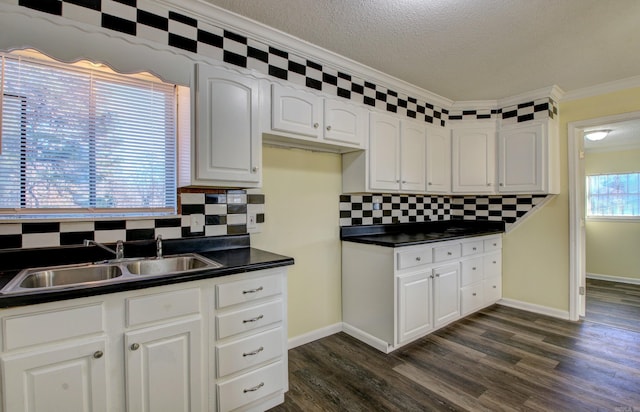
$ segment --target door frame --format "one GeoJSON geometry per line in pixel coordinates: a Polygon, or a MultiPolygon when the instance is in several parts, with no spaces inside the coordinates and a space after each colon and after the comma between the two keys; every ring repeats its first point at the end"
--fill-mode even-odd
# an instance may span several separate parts
{"type": "Polygon", "coordinates": [[[585,316],[585,295],[580,295],[580,287],[586,287],[586,281],[585,218],[585,182],[586,176],[584,166],[584,130],[591,127],[624,121],[640,119],[640,111],[625,113],[571,122],[568,125],[568,155],[570,226],[570,255],[569,314],[570,320],[576,321],[585,316]]]}

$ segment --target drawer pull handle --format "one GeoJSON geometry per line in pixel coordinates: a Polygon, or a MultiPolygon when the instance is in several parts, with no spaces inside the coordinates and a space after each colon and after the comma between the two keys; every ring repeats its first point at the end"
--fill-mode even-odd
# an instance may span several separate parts
{"type": "Polygon", "coordinates": [[[492,261],[493,265],[494,264],[498,263],[496,261],[492,261]]]}
{"type": "Polygon", "coordinates": [[[416,261],[421,261],[421,257],[416,257],[416,261]]]}
{"type": "Polygon", "coordinates": [[[258,390],[264,386],[264,382],[261,382],[261,383],[253,387],[246,389],[243,390],[243,393],[252,392],[254,392],[258,390]]]}
{"type": "Polygon", "coordinates": [[[138,350],[140,345],[138,343],[134,343],[130,345],[130,349],[133,351],[138,350]]]}
{"type": "Polygon", "coordinates": [[[260,315],[251,319],[243,320],[243,324],[246,323],[256,322],[264,318],[264,315],[260,315]]]}
{"type": "Polygon", "coordinates": [[[472,250],[475,251],[478,249],[475,247],[473,247],[472,250]]]}
{"type": "Polygon", "coordinates": [[[493,285],[493,288],[495,289],[498,287],[495,285],[493,285]]]}
{"type": "Polygon", "coordinates": [[[478,293],[473,293],[472,296],[476,296],[477,294],[478,293]]]}
{"type": "Polygon", "coordinates": [[[250,352],[245,353],[244,352],[242,356],[244,357],[257,355],[258,354],[264,350],[264,349],[261,345],[261,347],[255,350],[250,352]]]}
{"type": "Polygon", "coordinates": [[[259,287],[254,289],[246,290],[241,293],[246,294],[256,293],[261,291],[265,289],[261,286],[259,287]]]}
{"type": "Polygon", "coordinates": [[[476,269],[476,267],[472,267],[472,270],[475,271],[476,269]]]}
{"type": "Polygon", "coordinates": [[[94,352],[93,356],[95,359],[99,359],[100,358],[104,355],[103,351],[98,351],[94,352]]]}
{"type": "Polygon", "coordinates": [[[453,254],[451,253],[453,252],[449,251],[448,250],[447,255],[451,256],[453,254]]]}

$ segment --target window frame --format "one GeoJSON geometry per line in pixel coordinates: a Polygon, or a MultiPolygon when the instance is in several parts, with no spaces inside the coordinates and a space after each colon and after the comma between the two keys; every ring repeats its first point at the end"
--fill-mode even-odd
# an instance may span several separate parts
{"type": "MultiPolygon", "coordinates": [[[[64,70],[65,67],[81,67],[86,69],[106,72],[110,76],[122,76],[122,79],[141,79],[147,82],[159,83],[173,87],[172,105],[167,108],[173,112],[173,122],[170,132],[164,134],[167,139],[171,135],[171,144],[164,152],[165,163],[163,184],[161,190],[164,194],[164,207],[125,207],[121,208],[95,207],[95,202],[91,207],[55,208],[27,208],[25,198],[25,171],[24,150],[20,150],[21,177],[19,207],[13,208],[0,208],[0,223],[11,223],[45,221],[76,221],[99,220],[138,220],[164,218],[170,218],[178,216],[178,182],[179,158],[178,154],[179,146],[178,91],[183,88],[176,84],[166,82],[148,72],[142,72],[130,74],[119,73],[106,66],[85,60],[68,63],[53,59],[35,50],[29,49],[10,52],[0,51],[0,151],[3,143],[2,134],[5,92],[4,75],[6,56],[57,66],[64,70]]],[[[87,161],[95,166],[96,147],[95,127],[90,128],[86,131],[91,137],[89,145],[93,148],[87,161]]],[[[27,126],[20,122],[20,148],[24,149],[27,126]]],[[[90,185],[89,199],[95,199],[96,190],[95,181],[90,185]]],[[[26,96],[15,95],[11,96],[23,100],[23,107],[26,96]]],[[[96,172],[93,168],[89,175],[95,180],[96,172]]],[[[95,117],[91,117],[91,122],[96,122],[95,117]]]]}
{"type": "MultiPolygon", "coordinates": [[[[613,176],[636,175],[640,181],[640,171],[630,171],[626,172],[616,172],[596,173],[586,174],[585,179],[585,219],[589,221],[598,221],[609,222],[618,221],[622,222],[627,221],[627,222],[640,221],[640,207],[636,215],[600,215],[590,214],[590,207],[591,195],[589,189],[590,187],[589,182],[590,178],[598,176],[613,176]]],[[[630,193],[624,193],[624,197],[630,193]]],[[[637,193],[631,193],[631,195],[635,195],[637,193]]],[[[640,189],[638,194],[640,197],[640,189]]]]}

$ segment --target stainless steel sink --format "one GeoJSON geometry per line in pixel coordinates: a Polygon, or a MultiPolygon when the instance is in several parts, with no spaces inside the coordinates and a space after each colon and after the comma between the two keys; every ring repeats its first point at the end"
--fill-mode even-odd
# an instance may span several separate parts
{"type": "Polygon", "coordinates": [[[134,275],[162,275],[171,273],[186,272],[198,269],[209,268],[218,268],[223,266],[217,262],[212,261],[201,256],[192,254],[169,256],[161,258],[154,258],[135,261],[127,264],[126,268],[128,272],[134,275]]]}
{"type": "Polygon", "coordinates": [[[22,293],[32,291],[44,291],[93,285],[100,285],[130,280],[143,277],[163,276],[200,270],[218,268],[224,266],[219,263],[205,258],[196,254],[183,254],[163,257],[128,259],[97,264],[85,264],[26,269],[22,271],[3,288],[0,293],[22,293]]]}

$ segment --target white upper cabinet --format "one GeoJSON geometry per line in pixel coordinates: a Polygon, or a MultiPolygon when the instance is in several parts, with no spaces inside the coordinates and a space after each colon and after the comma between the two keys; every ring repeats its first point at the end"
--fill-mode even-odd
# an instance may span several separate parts
{"type": "Polygon", "coordinates": [[[498,137],[498,177],[499,181],[498,192],[503,193],[559,193],[558,154],[558,142],[554,127],[550,127],[549,122],[543,122],[530,122],[523,124],[503,127],[500,131],[498,137]]]}
{"type": "Polygon", "coordinates": [[[496,168],[495,163],[495,125],[473,127],[453,127],[452,132],[452,192],[474,194],[495,193],[496,168]]]}
{"type": "Polygon", "coordinates": [[[400,148],[400,190],[404,191],[421,192],[425,192],[426,176],[425,162],[426,158],[426,129],[425,125],[417,122],[407,121],[401,121],[400,148]]]}
{"type": "Polygon", "coordinates": [[[427,126],[426,147],[426,189],[427,193],[442,193],[446,194],[451,192],[451,138],[449,129],[431,126],[427,126]]]}
{"type": "Polygon", "coordinates": [[[259,130],[259,82],[255,78],[230,72],[226,70],[198,63],[196,73],[196,91],[194,100],[195,118],[195,135],[192,141],[192,159],[190,184],[200,186],[257,187],[261,182],[261,140],[259,130]]]}
{"type": "Polygon", "coordinates": [[[376,113],[372,113],[370,119],[370,126],[369,159],[370,168],[369,173],[370,189],[375,190],[399,190],[400,186],[400,121],[397,117],[376,113]]]}
{"type": "Polygon", "coordinates": [[[396,116],[379,113],[371,113],[369,128],[369,148],[367,152],[358,152],[343,154],[343,192],[373,192],[378,191],[424,193],[425,189],[426,127],[418,122],[400,120],[396,116]]]}
{"type": "Polygon", "coordinates": [[[272,130],[277,131],[288,132],[316,138],[320,137],[322,130],[320,127],[322,120],[322,98],[310,93],[287,87],[283,87],[273,84],[271,89],[272,93],[271,106],[271,126],[272,130]]]}
{"type": "Polygon", "coordinates": [[[293,147],[309,147],[327,151],[342,152],[365,149],[368,130],[368,112],[366,108],[337,99],[324,98],[316,94],[295,88],[276,84],[269,84],[270,92],[270,101],[265,100],[264,117],[270,119],[270,124],[264,131],[269,134],[265,136],[265,141],[269,143],[293,147]]]}

